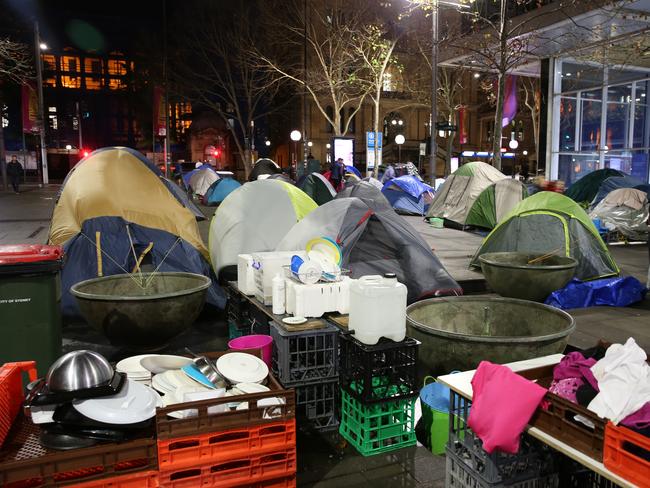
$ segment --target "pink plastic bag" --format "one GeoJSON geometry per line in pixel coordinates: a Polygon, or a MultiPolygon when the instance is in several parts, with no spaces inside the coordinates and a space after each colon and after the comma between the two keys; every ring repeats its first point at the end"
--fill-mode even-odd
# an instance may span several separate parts
{"type": "Polygon", "coordinates": [[[473,396],[468,425],[482,441],[484,450],[490,454],[496,449],[513,454],[519,451],[520,436],[545,394],[546,389],[518,375],[505,366],[498,365],[485,361],[481,361],[472,380],[473,396]]]}

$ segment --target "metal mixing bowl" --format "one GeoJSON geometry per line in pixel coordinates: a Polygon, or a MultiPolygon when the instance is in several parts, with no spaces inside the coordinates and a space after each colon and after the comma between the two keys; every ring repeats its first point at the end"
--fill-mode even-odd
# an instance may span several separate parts
{"type": "Polygon", "coordinates": [[[48,387],[51,392],[67,392],[96,387],[107,383],[113,378],[114,370],[107,360],[101,355],[93,351],[87,350],[79,350],[65,354],[52,364],[47,373],[46,380],[48,387]]]}

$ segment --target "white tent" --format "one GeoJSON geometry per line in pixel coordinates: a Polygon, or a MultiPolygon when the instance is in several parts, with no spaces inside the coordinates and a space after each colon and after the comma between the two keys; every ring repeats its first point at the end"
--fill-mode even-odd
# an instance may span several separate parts
{"type": "Polygon", "coordinates": [[[285,182],[267,179],[248,182],[228,195],[219,206],[210,224],[209,239],[210,258],[214,269],[217,273],[225,267],[235,265],[239,254],[245,254],[255,252],[272,251],[292,227],[297,222],[317,207],[316,203],[300,189],[285,182]]]}
{"type": "Polygon", "coordinates": [[[643,191],[631,188],[620,188],[610,192],[589,214],[590,219],[600,219],[601,225],[611,231],[617,231],[630,239],[639,240],[648,240],[648,226],[649,206],[647,194],[643,191]]]}
{"type": "Polygon", "coordinates": [[[195,194],[203,196],[208,190],[212,184],[220,178],[215,171],[209,168],[205,168],[197,171],[190,177],[189,183],[191,187],[195,194]]]}
{"type": "Polygon", "coordinates": [[[468,214],[474,203],[483,190],[497,181],[507,177],[493,166],[482,162],[471,162],[463,165],[450,175],[436,193],[427,213],[426,218],[443,218],[461,225],[465,225],[468,214]]]}

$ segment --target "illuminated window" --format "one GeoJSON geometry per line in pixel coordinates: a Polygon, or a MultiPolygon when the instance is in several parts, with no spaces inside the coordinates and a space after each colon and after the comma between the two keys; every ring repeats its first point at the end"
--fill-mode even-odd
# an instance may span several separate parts
{"type": "Polygon", "coordinates": [[[178,134],[183,134],[188,129],[191,124],[190,118],[192,113],[192,106],[190,102],[179,102],[174,104],[170,104],[170,116],[175,122],[175,129],[178,134]]]}
{"type": "Polygon", "coordinates": [[[64,71],[74,72],[78,72],[80,64],[79,63],[79,58],[75,56],[61,56],[61,70],[64,71]]]}
{"type": "Polygon", "coordinates": [[[85,73],[94,74],[102,74],[102,60],[94,58],[85,58],[85,73]]]}
{"type": "Polygon", "coordinates": [[[58,130],[58,120],[56,115],[49,115],[48,120],[49,118],[49,124],[51,129],[54,130],[58,130]]]}
{"type": "Polygon", "coordinates": [[[46,87],[56,87],[56,77],[55,77],[51,76],[53,77],[48,77],[43,79],[43,86],[46,87]]]}
{"type": "Polygon", "coordinates": [[[43,66],[44,71],[56,71],[56,57],[53,55],[48,54],[44,54],[40,57],[42,58],[43,66]]]}
{"type": "Polygon", "coordinates": [[[80,77],[76,76],[61,76],[61,86],[65,88],[80,88],[81,81],[80,77]]]}
{"type": "Polygon", "coordinates": [[[56,106],[49,106],[48,108],[48,112],[55,113],[57,112],[57,110],[56,106]]]}
{"type": "Polygon", "coordinates": [[[125,75],[127,72],[127,62],[124,60],[108,59],[108,74],[113,75],[125,75]]]}
{"type": "Polygon", "coordinates": [[[102,78],[98,77],[89,77],[87,76],[85,80],[86,88],[86,89],[91,90],[97,90],[101,89],[103,84],[102,82],[102,78]]]}
{"type": "Polygon", "coordinates": [[[125,81],[119,78],[109,78],[108,83],[109,89],[114,90],[118,90],[127,88],[125,81]]]}

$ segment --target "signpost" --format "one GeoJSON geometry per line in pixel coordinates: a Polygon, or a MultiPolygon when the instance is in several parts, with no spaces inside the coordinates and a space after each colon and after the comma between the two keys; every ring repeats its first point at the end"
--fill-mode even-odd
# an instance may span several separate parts
{"type": "Polygon", "coordinates": [[[366,131],[366,159],[367,163],[366,172],[369,172],[375,168],[375,162],[380,166],[382,161],[383,133],[378,131],[378,142],[377,149],[378,161],[375,161],[375,131],[366,131]]]}

